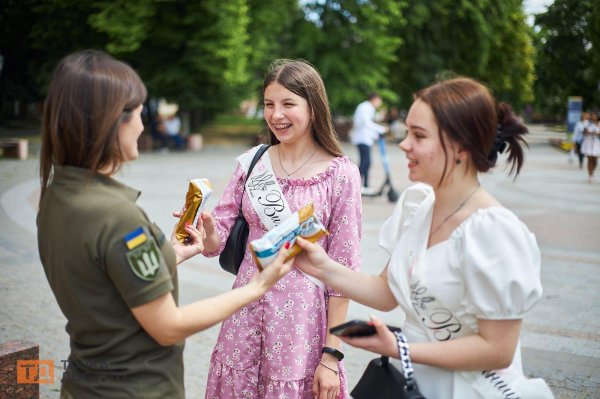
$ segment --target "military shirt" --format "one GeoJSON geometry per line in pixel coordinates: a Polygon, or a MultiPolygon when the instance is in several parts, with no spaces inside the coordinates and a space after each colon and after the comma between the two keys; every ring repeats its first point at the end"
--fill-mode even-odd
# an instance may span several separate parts
{"type": "Polygon", "coordinates": [[[76,167],[55,167],[53,178],[45,192],[37,218],[39,254],[50,286],[67,321],[66,330],[70,337],[71,351],[63,378],[63,387],[76,398],[184,398],[182,343],[164,348],[147,334],[135,318],[130,309],[150,302],[170,292],[177,303],[178,292],[175,254],[171,245],[160,230],[135,203],[140,193],[110,177],[76,167]]]}

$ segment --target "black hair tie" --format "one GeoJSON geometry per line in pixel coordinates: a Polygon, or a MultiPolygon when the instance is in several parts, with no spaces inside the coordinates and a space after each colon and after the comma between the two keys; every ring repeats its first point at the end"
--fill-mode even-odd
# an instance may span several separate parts
{"type": "Polygon", "coordinates": [[[490,161],[490,166],[494,166],[497,162],[498,154],[504,152],[507,146],[507,142],[505,140],[502,136],[502,125],[498,124],[494,143],[488,157],[489,163],[490,161]]]}

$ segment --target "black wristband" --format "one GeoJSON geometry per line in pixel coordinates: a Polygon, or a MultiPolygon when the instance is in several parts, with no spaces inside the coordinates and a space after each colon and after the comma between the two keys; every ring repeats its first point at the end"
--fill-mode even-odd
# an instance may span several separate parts
{"type": "Polygon", "coordinates": [[[334,348],[329,347],[325,346],[322,350],[322,353],[327,353],[332,355],[339,361],[340,361],[344,358],[344,354],[340,351],[334,348]]]}

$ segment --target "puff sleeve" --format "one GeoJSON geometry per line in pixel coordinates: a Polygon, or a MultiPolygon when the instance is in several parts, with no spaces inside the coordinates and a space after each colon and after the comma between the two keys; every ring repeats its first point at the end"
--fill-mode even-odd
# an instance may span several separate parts
{"type": "Polygon", "coordinates": [[[489,208],[478,211],[465,226],[456,242],[458,252],[464,254],[460,266],[464,281],[462,303],[467,313],[474,314],[477,318],[497,320],[508,319],[519,319],[540,299],[542,292],[540,277],[541,255],[534,236],[520,220],[510,211],[504,208],[489,208]]]}
{"type": "Polygon", "coordinates": [[[433,191],[431,187],[425,184],[418,183],[404,190],[397,203],[392,214],[380,228],[378,236],[378,244],[383,249],[391,256],[395,249],[397,244],[401,237],[402,233],[410,224],[415,213],[427,197],[433,195],[433,191]]]}

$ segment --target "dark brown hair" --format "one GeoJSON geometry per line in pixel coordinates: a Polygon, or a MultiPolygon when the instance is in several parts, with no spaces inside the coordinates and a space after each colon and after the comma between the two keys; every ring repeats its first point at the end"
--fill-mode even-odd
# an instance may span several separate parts
{"type": "Polygon", "coordinates": [[[135,71],[129,66],[100,51],[87,50],[69,55],[62,59],[55,70],[44,106],[42,129],[42,143],[40,159],[40,175],[42,196],[51,178],[53,166],[70,166],[88,169],[93,173],[108,167],[110,173],[116,172],[124,161],[118,136],[119,126],[129,121],[134,110],[145,101],[147,94],[145,86],[135,71]]]}
{"type": "MultiPolygon", "coordinates": [[[[303,60],[291,60],[281,59],[273,62],[270,67],[263,84],[263,93],[269,85],[275,82],[280,84],[288,90],[305,99],[308,103],[314,117],[311,126],[313,136],[316,142],[329,153],[334,156],[342,156],[343,152],[337,135],[333,127],[331,114],[327,96],[322,78],[315,68],[310,64],[303,60]]],[[[269,130],[269,140],[271,144],[277,144],[279,142],[273,132],[269,130]]]]}
{"type": "Polygon", "coordinates": [[[374,99],[379,98],[381,98],[379,94],[375,92],[371,92],[373,93],[369,93],[369,95],[367,97],[368,100],[371,101],[374,99]]]}
{"type": "MultiPolygon", "coordinates": [[[[415,97],[430,106],[439,127],[439,135],[445,155],[447,160],[447,150],[445,140],[445,135],[469,152],[474,166],[478,172],[486,172],[496,164],[498,153],[503,151],[507,146],[509,152],[507,163],[511,166],[509,174],[518,175],[522,166],[524,158],[523,146],[527,146],[523,136],[528,130],[514,113],[509,105],[505,103],[496,104],[495,100],[487,88],[479,82],[469,78],[456,78],[436,83],[418,92],[415,97]]],[[[447,171],[445,166],[440,184],[445,177],[447,171]]]]}

